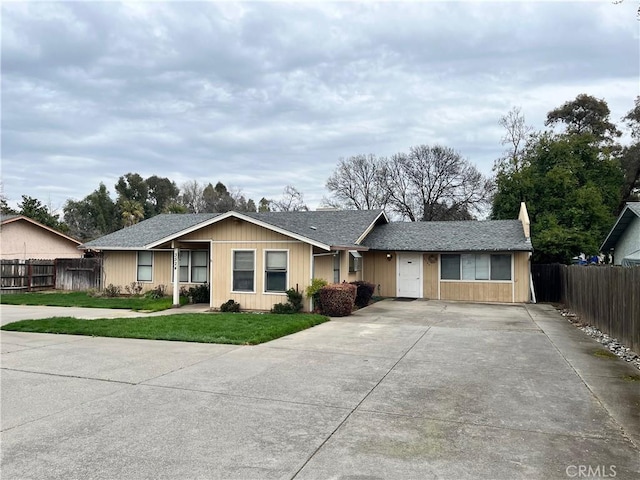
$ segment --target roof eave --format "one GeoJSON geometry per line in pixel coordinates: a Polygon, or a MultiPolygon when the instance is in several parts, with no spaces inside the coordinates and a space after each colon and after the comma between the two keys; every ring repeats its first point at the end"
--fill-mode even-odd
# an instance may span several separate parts
{"type": "Polygon", "coordinates": [[[605,240],[600,247],[600,252],[605,252],[610,250],[614,248],[621,234],[632,221],[633,217],[638,215],[626,204],[624,208],[616,220],[605,240]],[[618,228],[622,220],[628,218],[629,218],[629,222],[625,222],[623,229],[618,228]]]}

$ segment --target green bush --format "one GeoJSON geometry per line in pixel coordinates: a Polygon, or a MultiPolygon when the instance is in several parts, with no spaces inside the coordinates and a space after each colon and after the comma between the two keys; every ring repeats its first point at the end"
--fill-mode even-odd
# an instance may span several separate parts
{"type": "Polygon", "coordinates": [[[191,301],[194,303],[209,303],[210,299],[210,289],[208,284],[204,283],[195,287],[191,287],[188,292],[188,296],[191,297],[191,301]]]}
{"type": "Polygon", "coordinates": [[[153,289],[148,291],[145,295],[146,298],[153,299],[160,299],[166,296],[166,287],[164,284],[160,284],[153,289]]]}
{"type": "Polygon", "coordinates": [[[356,281],[350,283],[357,287],[357,291],[355,300],[355,304],[358,308],[362,308],[368,306],[373,296],[375,289],[375,285],[364,281],[356,281]]]}
{"type": "Polygon", "coordinates": [[[353,309],[357,291],[356,285],[345,283],[341,284],[333,284],[323,287],[320,292],[321,313],[331,317],[338,317],[350,315],[353,309]]]}
{"type": "Polygon", "coordinates": [[[286,291],[288,301],[286,304],[280,303],[274,305],[271,310],[271,313],[282,314],[290,314],[299,313],[303,308],[302,300],[303,298],[302,294],[292,288],[286,291]]]}
{"type": "Polygon", "coordinates": [[[321,311],[320,298],[320,290],[328,284],[324,279],[313,278],[310,285],[307,287],[305,292],[307,297],[312,298],[313,302],[314,310],[321,311]]]}
{"type": "Polygon", "coordinates": [[[222,312],[240,312],[240,304],[236,302],[232,299],[231,299],[226,302],[222,304],[221,303],[220,310],[222,312]]]}

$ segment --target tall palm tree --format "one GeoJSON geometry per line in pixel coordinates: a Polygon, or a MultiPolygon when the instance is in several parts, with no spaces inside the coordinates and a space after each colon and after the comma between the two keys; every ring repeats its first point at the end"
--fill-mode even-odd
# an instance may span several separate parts
{"type": "Polygon", "coordinates": [[[133,225],[137,223],[144,218],[144,209],[143,205],[139,202],[134,200],[127,200],[122,201],[120,205],[123,224],[125,227],[133,225]]]}

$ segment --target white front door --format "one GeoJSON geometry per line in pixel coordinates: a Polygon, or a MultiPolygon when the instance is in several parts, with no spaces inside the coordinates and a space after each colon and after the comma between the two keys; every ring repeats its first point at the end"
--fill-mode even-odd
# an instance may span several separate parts
{"type": "Polygon", "coordinates": [[[397,297],[422,298],[422,270],[423,256],[419,253],[400,253],[398,256],[397,270],[398,274],[397,279],[397,297]]]}

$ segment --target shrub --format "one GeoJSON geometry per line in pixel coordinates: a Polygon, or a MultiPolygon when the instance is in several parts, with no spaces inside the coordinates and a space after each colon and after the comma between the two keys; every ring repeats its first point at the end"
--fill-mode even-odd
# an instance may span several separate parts
{"type": "Polygon", "coordinates": [[[328,284],[324,279],[313,278],[310,285],[305,289],[306,296],[312,298],[313,302],[314,310],[321,311],[320,298],[320,290],[328,284]]]}
{"type": "Polygon", "coordinates": [[[357,287],[357,291],[355,301],[355,305],[360,308],[366,307],[370,302],[372,298],[375,291],[375,285],[364,281],[356,281],[350,283],[357,287]]]}
{"type": "Polygon", "coordinates": [[[116,286],[112,284],[108,284],[104,289],[103,294],[106,297],[116,297],[120,296],[121,292],[121,288],[120,286],[116,286]]]}
{"type": "Polygon", "coordinates": [[[147,292],[145,295],[146,298],[156,299],[160,299],[166,296],[166,287],[164,284],[160,284],[153,289],[147,292]]]}
{"type": "Polygon", "coordinates": [[[236,302],[232,299],[229,299],[228,301],[222,304],[221,303],[220,310],[222,312],[240,312],[240,304],[236,302]]]}
{"type": "Polygon", "coordinates": [[[292,314],[300,312],[303,308],[302,301],[303,295],[292,288],[286,291],[288,301],[286,304],[280,303],[274,305],[271,310],[271,313],[282,314],[292,314]]]}
{"type": "Polygon", "coordinates": [[[143,289],[142,283],[138,282],[131,282],[131,284],[124,287],[127,294],[129,295],[136,296],[140,295],[143,289]]]}
{"type": "Polygon", "coordinates": [[[195,287],[191,287],[188,292],[190,298],[193,303],[209,303],[210,299],[210,289],[208,284],[204,283],[195,287]]]}
{"type": "Polygon", "coordinates": [[[333,284],[323,287],[320,291],[321,314],[333,317],[348,316],[352,312],[356,296],[357,288],[354,284],[343,283],[341,284],[333,284]]]}

